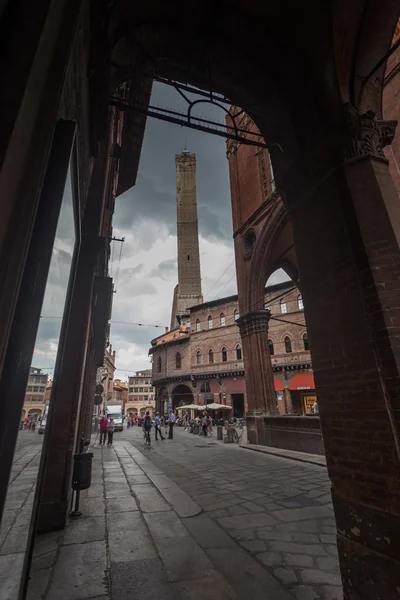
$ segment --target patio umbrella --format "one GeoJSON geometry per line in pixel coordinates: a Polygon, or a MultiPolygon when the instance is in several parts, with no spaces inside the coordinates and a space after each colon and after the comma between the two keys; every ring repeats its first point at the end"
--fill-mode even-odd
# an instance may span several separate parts
{"type": "Polygon", "coordinates": [[[215,410],[224,410],[222,409],[228,410],[232,410],[232,407],[227,405],[223,405],[218,403],[212,403],[207,405],[206,406],[205,404],[204,409],[215,410]]]}
{"type": "Polygon", "coordinates": [[[204,410],[205,407],[193,404],[189,404],[191,405],[188,405],[177,407],[177,410],[204,410]]]}

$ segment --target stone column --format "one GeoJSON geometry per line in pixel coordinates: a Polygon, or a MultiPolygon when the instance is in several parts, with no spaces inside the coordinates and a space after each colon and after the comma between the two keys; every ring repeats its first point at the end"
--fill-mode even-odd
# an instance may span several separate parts
{"type": "Polygon", "coordinates": [[[280,179],[279,186],[284,195],[292,221],[309,333],[321,421],[338,531],[338,547],[346,600],[372,600],[378,598],[396,598],[400,585],[400,464],[399,439],[400,399],[400,203],[381,149],[393,138],[395,123],[378,121],[372,113],[360,116],[348,106],[345,117],[329,129],[313,147],[299,154],[297,161],[280,179]]]}
{"type": "Polygon", "coordinates": [[[242,340],[245,371],[248,410],[246,416],[249,442],[255,444],[266,445],[264,417],[277,414],[277,409],[272,368],[268,344],[268,327],[271,314],[267,309],[249,313],[239,318],[236,322],[239,327],[242,340]]]}
{"type": "Polygon", "coordinates": [[[286,386],[283,391],[285,407],[286,409],[286,414],[293,414],[293,408],[290,389],[286,386]]]}

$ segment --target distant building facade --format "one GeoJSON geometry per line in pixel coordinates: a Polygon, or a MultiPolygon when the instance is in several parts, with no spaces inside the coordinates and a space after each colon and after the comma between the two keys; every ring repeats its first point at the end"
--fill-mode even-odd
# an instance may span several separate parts
{"type": "MultiPolygon", "coordinates": [[[[205,405],[211,401],[232,406],[232,415],[243,416],[247,410],[246,384],[243,360],[242,340],[236,321],[240,318],[237,295],[204,303],[190,308],[190,328],[185,324],[154,339],[150,351],[153,362],[153,373],[157,410],[164,412],[170,403],[173,407],[193,403],[205,405]]],[[[306,414],[316,399],[308,337],[301,294],[291,281],[267,287],[263,309],[271,311],[269,326],[269,349],[274,377],[277,411],[281,414],[306,414]]]]}
{"type": "Polygon", "coordinates": [[[128,384],[126,381],[122,381],[118,379],[115,379],[113,385],[113,392],[112,401],[123,402],[123,412],[125,415],[125,408],[128,401],[128,384]]]}
{"type": "Polygon", "coordinates": [[[139,371],[133,376],[129,376],[128,399],[125,408],[125,415],[134,415],[143,416],[148,409],[151,415],[153,415],[155,411],[155,392],[152,381],[152,369],[144,369],[146,370],[139,371]]]}
{"type": "Polygon", "coordinates": [[[114,391],[114,375],[116,370],[115,363],[116,352],[112,350],[112,346],[111,344],[105,349],[103,366],[97,370],[97,383],[100,383],[103,387],[102,397],[103,401],[98,407],[94,406],[95,413],[100,416],[105,410],[106,403],[112,400],[114,391]]]}
{"type": "Polygon", "coordinates": [[[46,403],[46,389],[48,382],[48,374],[43,372],[40,368],[31,367],[23,405],[22,418],[31,417],[37,417],[43,415],[46,403]]]}

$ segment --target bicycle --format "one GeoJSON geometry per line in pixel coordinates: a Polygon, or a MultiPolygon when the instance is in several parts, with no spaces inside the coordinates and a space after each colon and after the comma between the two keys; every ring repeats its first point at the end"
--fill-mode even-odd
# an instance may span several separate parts
{"type": "Polygon", "coordinates": [[[144,430],[144,433],[145,447],[151,447],[151,441],[150,430],[144,430]]]}
{"type": "Polygon", "coordinates": [[[243,435],[243,425],[240,429],[240,434],[238,433],[237,426],[234,424],[228,424],[227,429],[227,431],[230,430],[232,431],[233,439],[233,440],[235,443],[239,443],[243,435]]]}

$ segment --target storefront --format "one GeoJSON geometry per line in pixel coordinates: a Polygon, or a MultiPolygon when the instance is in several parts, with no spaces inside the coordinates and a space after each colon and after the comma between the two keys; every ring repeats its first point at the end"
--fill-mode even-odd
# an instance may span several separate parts
{"type": "Polygon", "coordinates": [[[312,414],[312,408],[317,398],[315,391],[315,385],[313,375],[306,373],[299,373],[292,377],[289,382],[289,389],[291,393],[292,406],[295,413],[305,415],[312,414]]]}

